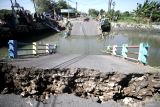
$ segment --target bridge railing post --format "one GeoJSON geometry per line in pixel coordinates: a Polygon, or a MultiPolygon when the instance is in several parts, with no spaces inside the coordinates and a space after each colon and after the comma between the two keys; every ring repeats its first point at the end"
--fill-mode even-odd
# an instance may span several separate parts
{"type": "Polygon", "coordinates": [[[37,54],[37,43],[35,42],[32,43],[32,47],[33,51],[32,49],[32,54],[35,55],[37,54]]]}
{"type": "Polygon", "coordinates": [[[125,58],[127,58],[128,54],[128,44],[123,44],[122,46],[122,50],[121,53],[122,51],[122,56],[125,58]]]}
{"type": "Polygon", "coordinates": [[[112,49],[113,47],[109,45],[108,47],[107,45],[107,52],[111,53],[112,51],[112,49]]]}
{"type": "Polygon", "coordinates": [[[57,44],[51,45],[49,43],[49,54],[57,53],[56,52],[57,44]]]}
{"type": "Polygon", "coordinates": [[[117,45],[113,45],[112,52],[113,55],[117,55],[117,45]]]}
{"type": "Polygon", "coordinates": [[[46,53],[49,54],[49,44],[47,42],[46,47],[46,53]]]}
{"type": "Polygon", "coordinates": [[[9,58],[17,58],[17,41],[15,40],[9,40],[8,44],[9,46],[8,52],[9,56],[9,58]]]}
{"type": "Polygon", "coordinates": [[[148,62],[147,61],[149,54],[148,52],[149,48],[149,44],[147,43],[140,43],[139,48],[138,61],[141,62],[146,65],[148,62]]]}

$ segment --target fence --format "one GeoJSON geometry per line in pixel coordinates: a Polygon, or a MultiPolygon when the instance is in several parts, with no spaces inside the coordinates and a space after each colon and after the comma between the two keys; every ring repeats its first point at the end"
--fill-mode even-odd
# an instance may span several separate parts
{"type": "Polygon", "coordinates": [[[17,58],[19,56],[33,55],[46,54],[51,54],[56,52],[57,45],[55,43],[54,45],[48,44],[37,44],[36,42],[30,43],[26,43],[18,42],[15,40],[9,40],[8,45],[9,45],[8,48],[9,46],[8,52],[9,58],[17,58]]]}
{"type": "Polygon", "coordinates": [[[129,44],[124,44],[121,46],[114,45],[112,46],[107,46],[106,52],[115,56],[119,56],[124,58],[127,59],[137,61],[142,63],[146,65],[147,64],[147,60],[149,55],[148,50],[149,50],[149,46],[148,43],[140,43],[139,47],[138,45],[132,46],[127,45],[129,44]],[[135,56],[138,58],[133,57],[131,56],[135,56]],[[119,49],[120,53],[118,53],[118,51],[119,49]]]}

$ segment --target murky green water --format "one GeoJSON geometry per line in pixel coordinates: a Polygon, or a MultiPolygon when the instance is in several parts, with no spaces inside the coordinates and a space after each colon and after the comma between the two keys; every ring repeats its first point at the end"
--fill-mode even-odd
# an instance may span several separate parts
{"type": "MultiPolygon", "coordinates": [[[[54,44],[55,42],[58,46],[58,53],[65,54],[90,54],[97,55],[106,54],[101,51],[108,45],[119,45],[126,44],[126,43],[130,45],[138,45],[142,42],[148,42],[150,46],[149,51],[149,59],[148,61],[149,65],[154,66],[160,66],[160,33],[139,32],[129,32],[124,31],[126,32],[113,32],[108,35],[106,35],[105,39],[100,39],[99,36],[74,36],[74,35],[67,38],[63,38],[63,33],[61,33],[53,35],[48,36],[48,34],[47,34],[46,38],[44,34],[44,38],[37,40],[33,40],[39,43],[49,43],[54,44]]],[[[6,49],[2,49],[1,48],[0,53],[4,53],[0,55],[1,58],[3,56],[5,52],[2,51],[6,51],[6,49]]],[[[27,40],[27,42],[31,42],[31,40],[27,40]]]]}

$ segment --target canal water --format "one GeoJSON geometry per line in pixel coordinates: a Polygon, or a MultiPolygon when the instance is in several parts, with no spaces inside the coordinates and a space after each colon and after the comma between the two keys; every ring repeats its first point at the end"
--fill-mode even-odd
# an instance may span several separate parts
{"type": "MultiPolygon", "coordinates": [[[[40,43],[47,43],[56,44],[58,45],[57,52],[63,54],[85,54],[102,55],[106,54],[101,51],[107,47],[105,46],[111,45],[115,45],[115,44],[120,46],[123,44],[134,45],[138,45],[142,42],[146,42],[149,43],[150,46],[149,51],[149,55],[148,64],[151,66],[160,66],[160,33],[141,32],[129,31],[120,31],[118,32],[112,32],[109,34],[104,36],[106,37],[103,39],[98,36],[75,36],[73,35],[67,38],[64,38],[63,35],[63,31],[62,33],[54,34],[47,34],[47,36],[43,35],[42,34],[43,38],[39,39],[38,40],[34,39],[35,42],[40,43]]],[[[0,51],[0,57],[6,57],[7,49],[5,48],[1,48],[0,51]]],[[[24,41],[20,41],[23,42],[32,42],[31,39],[26,40],[24,41]]]]}

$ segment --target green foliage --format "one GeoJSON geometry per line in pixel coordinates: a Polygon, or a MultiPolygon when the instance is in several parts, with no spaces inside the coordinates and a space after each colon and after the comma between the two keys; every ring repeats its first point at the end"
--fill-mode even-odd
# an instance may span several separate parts
{"type": "Polygon", "coordinates": [[[89,15],[92,15],[90,16],[95,17],[99,15],[99,11],[94,9],[89,9],[88,11],[89,15]]]}
{"type": "Polygon", "coordinates": [[[147,0],[142,4],[137,3],[137,9],[135,10],[134,11],[137,17],[147,18],[151,20],[149,21],[160,21],[160,2],[147,0]]]}
{"type": "Polygon", "coordinates": [[[131,16],[127,17],[125,17],[121,16],[120,18],[119,16],[119,21],[122,22],[135,23],[137,23],[137,20],[131,16]]]}
{"type": "Polygon", "coordinates": [[[131,14],[127,11],[126,11],[122,13],[122,16],[127,17],[131,16],[129,15],[131,14]]]}
{"type": "Polygon", "coordinates": [[[38,13],[49,11],[51,9],[52,11],[52,5],[51,0],[31,0],[34,1],[35,5],[36,3],[36,8],[37,12],[40,12],[38,13]]]}
{"type": "Polygon", "coordinates": [[[158,22],[160,21],[160,2],[159,2],[155,0],[147,0],[142,4],[137,3],[137,9],[132,12],[126,11],[122,13],[118,10],[119,11],[115,11],[112,9],[108,12],[107,13],[107,17],[112,20],[114,20],[115,17],[118,21],[130,22],[139,23],[143,23],[158,22]]]}
{"type": "Polygon", "coordinates": [[[106,16],[111,20],[112,20],[115,12],[112,8],[110,11],[108,11],[106,16]]]}
{"type": "Polygon", "coordinates": [[[120,11],[118,10],[114,12],[114,15],[120,17],[121,15],[120,11]]]}
{"type": "Polygon", "coordinates": [[[37,12],[41,13],[42,12],[54,12],[55,9],[56,12],[60,12],[60,9],[65,9],[72,8],[70,5],[69,6],[65,0],[59,0],[56,2],[51,1],[53,0],[32,0],[34,3],[35,1],[37,12]]]}
{"type": "Polygon", "coordinates": [[[68,9],[69,7],[69,9],[73,8],[69,5],[68,5],[66,1],[62,0],[57,0],[59,1],[55,3],[55,8],[56,12],[60,12],[60,9],[68,9]]]}
{"type": "Polygon", "coordinates": [[[63,0],[59,0],[56,4],[56,7],[59,9],[67,9],[68,7],[67,2],[63,0]]]}
{"type": "Polygon", "coordinates": [[[0,19],[4,19],[4,15],[7,14],[11,14],[13,12],[11,10],[3,9],[1,10],[0,11],[0,19]]]}
{"type": "Polygon", "coordinates": [[[99,15],[104,15],[105,13],[105,12],[102,8],[99,13],[101,14],[99,15]]]}
{"type": "MultiPolygon", "coordinates": [[[[147,21],[152,22],[150,21],[155,22],[155,21],[159,22],[160,20],[160,2],[159,2],[155,0],[147,0],[142,4],[137,3],[137,8],[138,9],[134,10],[134,14],[130,12],[126,11],[122,13],[119,10],[115,11],[112,8],[109,12],[105,13],[106,12],[102,9],[99,11],[95,9],[89,9],[88,14],[94,17],[95,17],[101,14],[101,15],[106,14],[108,18],[112,20],[113,19],[116,17],[116,19],[125,20],[136,22],[140,22],[142,18],[143,19],[145,20],[142,20],[142,24],[143,22],[146,23],[147,21]]],[[[69,6],[65,0],[58,0],[57,2],[53,2],[53,0],[31,0],[35,2],[37,9],[38,12],[54,12],[54,9],[58,14],[60,11],[60,9],[64,9],[73,8],[70,5],[69,6]]]]}

